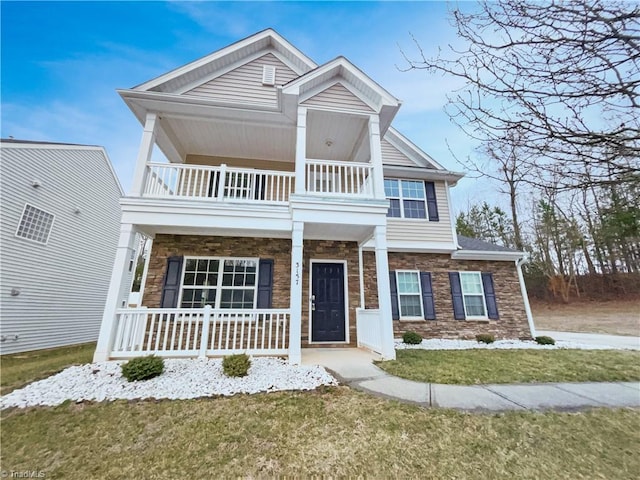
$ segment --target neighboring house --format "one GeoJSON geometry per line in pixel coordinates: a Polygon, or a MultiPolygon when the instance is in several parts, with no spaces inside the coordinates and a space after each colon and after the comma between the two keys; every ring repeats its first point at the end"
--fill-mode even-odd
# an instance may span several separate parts
{"type": "MultiPolygon", "coordinates": [[[[120,198],[123,192],[103,147],[3,139],[0,143],[1,227],[0,292],[0,353],[5,354],[75,344],[97,340],[109,284],[120,227],[120,198]]],[[[130,285],[123,284],[123,290],[128,290],[130,285]]]]}
{"type": "Polygon", "coordinates": [[[522,279],[518,275],[523,254],[456,236],[448,190],[464,175],[447,170],[391,126],[401,102],[342,56],[319,66],[270,28],[132,89],[118,92],[144,127],[131,192],[121,201],[123,219],[120,242],[95,360],[153,354],[168,356],[218,355],[241,351],[256,354],[288,355],[291,362],[300,362],[302,347],[363,345],[394,359],[394,337],[410,329],[431,337],[470,337],[482,331],[509,338],[530,337],[522,279]],[[121,284],[138,231],[153,238],[141,289],[141,309],[119,309],[121,284]],[[149,160],[155,144],[164,152],[170,163],[154,163],[149,160]]]}

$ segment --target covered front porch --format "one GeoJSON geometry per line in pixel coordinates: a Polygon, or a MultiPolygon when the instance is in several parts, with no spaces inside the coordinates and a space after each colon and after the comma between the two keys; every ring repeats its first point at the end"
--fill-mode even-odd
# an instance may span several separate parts
{"type": "Polygon", "coordinates": [[[373,289],[383,298],[378,290],[386,287],[372,279],[371,263],[365,276],[361,247],[376,232],[376,227],[343,229],[327,225],[293,222],[296,227],[289,238],[250,236],[214,235],[155,233],[144,271],[140,306],[127,306],[118,301],[112,315],[105,308],[105,319],[96,355],[97,359],[123,359],[152,354],[169,358],[222,356],[237,353],[288,357],[292,363],[301,363],[302,349],[323,347],[342,348],[364,347],[388,358],[393,355],[391,317],[380,315],[380,309],[364,309],[365,288],[373,289]],[[348,240],[305,238],[305,234],[317,238],[322,231],[327,237],[334,237],[338,231],[351,232],[348,240]]]}

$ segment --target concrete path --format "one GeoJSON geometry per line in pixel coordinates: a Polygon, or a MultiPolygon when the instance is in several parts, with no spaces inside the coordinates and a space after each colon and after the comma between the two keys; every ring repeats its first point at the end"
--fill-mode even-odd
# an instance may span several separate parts
{"type": "Polygon", "coordinates": [[[458,385],[429,384],[402,379],[388,374],[376,366],[372,362],[379,359],[377,355],[361,349],[302,349],[302,360],[304,364],[318,364],[324,366],[342,382],[355,388],[387,398],[432,407],[450,408],[467,411],[550,410],[575,410],[591,407],[640,407],[640,382],[564,383],[534,384],[505,384],[468,386],[458,385]]]}
{"type": "Polygon", "coordinates": [[[568,341],[587,345],[602,346],[606,346],[629,349],[640,350],[640,337],[636,336],[626,336],[584,333],[564,332],[552,331],[536,330],[536,335],[542,335],[549,336],[557,340],[568,341]]]}

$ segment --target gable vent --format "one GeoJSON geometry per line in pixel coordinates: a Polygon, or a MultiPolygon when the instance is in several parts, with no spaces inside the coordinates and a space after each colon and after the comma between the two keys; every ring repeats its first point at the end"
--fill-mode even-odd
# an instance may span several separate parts
{"type": "Polygon", "coordinates": [[[275,85],[276,73],[276,67],[271,65],[263,65],[262,85],[275,85]]]}

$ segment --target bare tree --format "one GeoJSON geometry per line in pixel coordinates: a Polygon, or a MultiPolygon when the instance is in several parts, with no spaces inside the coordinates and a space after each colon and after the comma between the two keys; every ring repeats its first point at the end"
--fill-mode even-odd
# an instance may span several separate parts
{"type": "Polygon", "coordinates": [[[559,182],[558,188],[582,187],[588,182],[602,185],[618,183],[640,169],[640,3],[621,0],[575,0],[542,2],[527,0],[496,0],[452,10],[452,21],[465,47],[461,50],[450,46],[434,58],[427,58],[416,40],[417,60],[403,52],[409,69],[425,69],[462,79],[465,85],[449,98],[448,114],[465,132],[497,151],[506,151],[514,145],[512,131],[518,130],[518,150],[536,171],[528,180],[539,185],[559,182]],[[586,168],[590,173],[588,180],[584,175],[586,168]]]}

